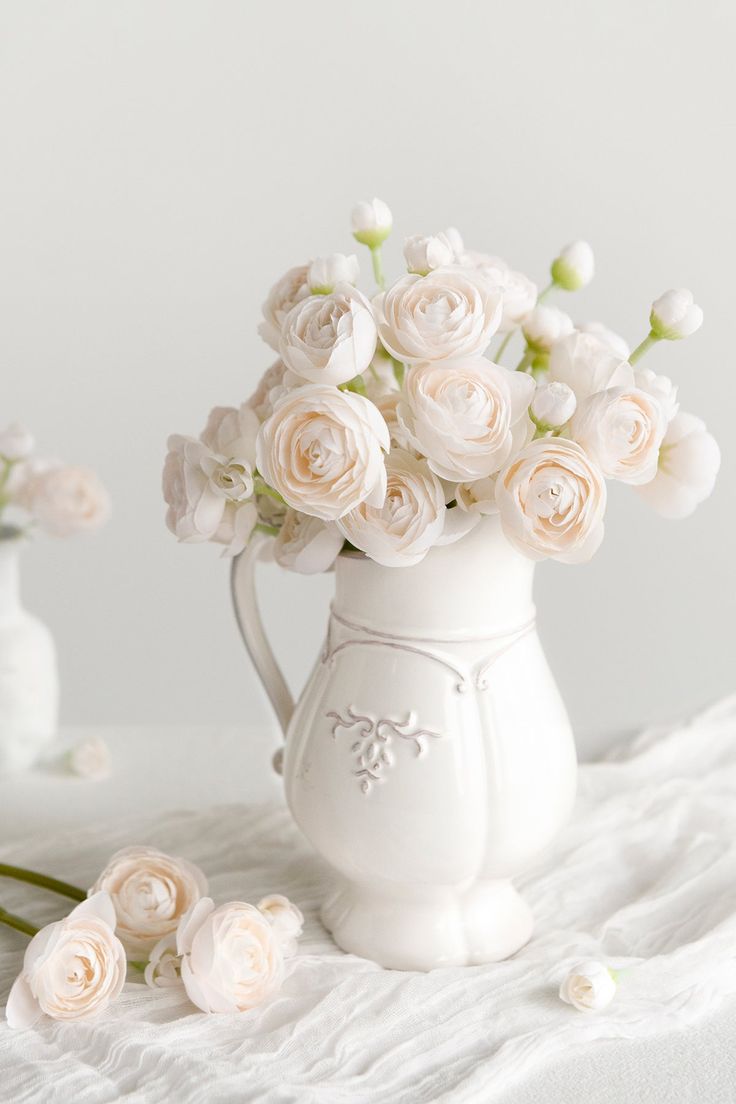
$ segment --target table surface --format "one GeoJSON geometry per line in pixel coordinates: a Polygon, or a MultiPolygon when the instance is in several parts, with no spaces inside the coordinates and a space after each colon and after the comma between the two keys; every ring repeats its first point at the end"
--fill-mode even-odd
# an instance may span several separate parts
{"type": "MultiPolygon", "coordinates": [[[[108,779],[93,782],[71,775],[59,755],[25,775],[0,780],[0,841],[4,843],[32,835],[140,814],[188,809],[197,810],[238,802],[254,803],[282,799],[281,781],[270,768],[270,758],[278,741],[269,731],[231,727],[129,727],[67,728],[60,739],[62,748],[94,735],[103,737],[111,750],[112,772],[108,779]]],[[[576,1104],[629,1104],[632,1100],[649,1104],[731,1104],[736,1098],[736,1048],[732,1047],[736,1024],[736,1000],[726,1000],[718,1010],[692,1029],[670,1032],[645,1040],[609,1040],[580,1045],[513,1087],[502,1098],[508,1104],[576,1104]]]]}

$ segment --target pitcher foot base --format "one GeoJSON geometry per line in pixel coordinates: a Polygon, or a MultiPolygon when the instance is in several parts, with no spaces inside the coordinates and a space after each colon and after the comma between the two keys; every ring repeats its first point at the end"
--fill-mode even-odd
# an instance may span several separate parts
{"type": "Polygon", "coordinates": [[[385,968],[426,971],[441,966],[474,965],[502,960],[513,954],[529,940],[533,927],[532,913],[509,880],[478,881],[465,889],[421,887],[416,889],[416,896],[392,896],[342,882],[324,903],[320,917],[337,944],[345,951],[374,961],[385,968]]]}

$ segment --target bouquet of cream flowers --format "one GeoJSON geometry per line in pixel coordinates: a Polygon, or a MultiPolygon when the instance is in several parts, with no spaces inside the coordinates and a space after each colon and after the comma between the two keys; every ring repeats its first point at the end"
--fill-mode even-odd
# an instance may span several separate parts
{"type": "Polygon", "coordinates": [[[274,535],[274,557],[285,567],[305,574],[327,570],[343,548],[356,549],[386,567],[415,565],[434,546],[460,540],[484,515],[497,514],[507,539],[530,558],[582,563],[593,555],[603,538],[607,479],[628,483],[664,517],[685,517],[711,492],[720,462],[719,448],[699,418],[679,411],[676,388],[668,377],[639,366],[642,357],[655,343],[686,338],[700,327],[704,315],[688,290],[669,290],[651,306],[648,334],[632,353],[622,338],[597,321],[575,326],[569,315],[547,301],[553,291],[572,292],[589,284],[595,270],[592,249],[582,240],[564,248],[551,265],[551,281],[543,291],[499,257],[467,249],[457,229],[405,240],[406,272],[386,289],[380,250],[393,225],[389,207],[378,199],[357,204],[352,214],[353,237],[369,248],[378,291],[371,296],[360,290],[357,256],[333,254],[290,269],[272,288],[264,304],[261,336],[279,355],[242,406],[214,408],[200,437],[171,436],[163,476],[168,528],[183,542],[216,541],[231,555],[241,552],[256,529],[274,535]],[[524,350],[515,367],[502,363],[510,342],[519,334],[524,350]]]}

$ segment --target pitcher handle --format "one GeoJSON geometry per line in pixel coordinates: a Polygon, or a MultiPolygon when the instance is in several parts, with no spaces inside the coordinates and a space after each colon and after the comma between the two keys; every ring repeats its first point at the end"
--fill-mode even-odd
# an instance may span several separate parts
{"type": "MultiPolygon", "coordinates": [[[[233,559],[231,571],[231,594],[236,621],[243,641],[258,675],[275,711],[284,739],[295,707],[293,699],[266,635],[257,599],[255,573],[256,563],[272,538],[263,533],[254,533],[244,551],[233,559]]],[[[273,765],[277,773],[281,773],[283,751],[281,747],[274,756],[273,765]]]]}

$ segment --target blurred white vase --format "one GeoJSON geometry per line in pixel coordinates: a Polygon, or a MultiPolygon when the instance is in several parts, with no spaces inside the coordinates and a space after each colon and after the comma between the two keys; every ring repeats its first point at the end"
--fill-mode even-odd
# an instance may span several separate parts
{"type": "Polygon", "coordinates": [[[19,562],[23,541],[15,530],[6,530],[7,536],[0,534],[0,774],[12,773],[30,767],[54,739],[57,731],[59,690],[56,651],[51,633],[43,623],[24,609],[21,603],[19,580],[19,562]]]}

